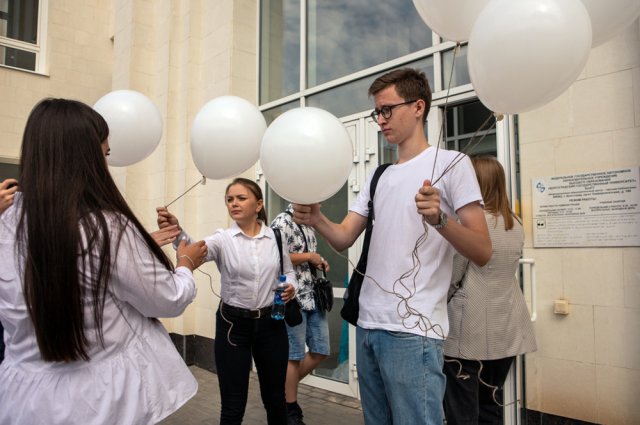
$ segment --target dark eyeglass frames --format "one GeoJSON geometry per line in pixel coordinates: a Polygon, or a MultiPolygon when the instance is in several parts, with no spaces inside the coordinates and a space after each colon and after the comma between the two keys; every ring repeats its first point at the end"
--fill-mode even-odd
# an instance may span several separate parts
{"type": "Polygon", "coordinates": [[[416,100],[411,100],[396,104],[390,105],[385,105],[378,109],[378,107],[372,111],[370,115],[373,120],[377,122],[379,116],[381,115],[385,119],[390,119],[392,115],[392,111],[395,107],[412,103],[417,101],[419,99],[414,99],[416,100]]]}

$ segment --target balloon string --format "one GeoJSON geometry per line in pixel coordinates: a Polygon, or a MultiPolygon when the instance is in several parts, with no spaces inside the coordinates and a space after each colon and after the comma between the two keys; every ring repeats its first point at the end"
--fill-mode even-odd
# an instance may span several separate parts
{"type": "Polygon", "coordinates": [[[436,146],[436,151],[434,161],[434,165],[432,170],[431,181],[433,182],[437,160],[438,154],[440,147],[441,141],[441,137],[443,137],[443,141],[446,141],[446,130],[447,110],[452,82],[455,65],[456,58],[461,46],[460,42],[458,42],[453,50],[453,55],[450,73],[449,75],[448,84],[443,111],[443,118],[442,122],[437,139],[436,146]]]}
{"type": "Polygon", "coordinates": [[[167,208],[172,204],[185,195],[199,184],[203,184],[203,186],[206,182],[206,177],[202,175],[202,178],[183,193],[173,200],[164,206],[167,208]]]}

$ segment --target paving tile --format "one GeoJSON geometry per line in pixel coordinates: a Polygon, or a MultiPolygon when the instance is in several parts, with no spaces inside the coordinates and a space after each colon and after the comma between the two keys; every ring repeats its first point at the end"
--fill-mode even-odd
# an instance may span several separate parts
{"type": "MultiPolygon", "coordinates": [[[[364,421],[359,400],[339,394],[301,384],[298,391],[299,402],[304,412],[304,420],[307,425],[363,425],[364,421]]],[[[193,366],[189,368],[199,382],[199,392],[179,410],[161,422],[160,425],[210,425],[219,423],[220,405],[220,398],[217,375],[206,370],[193,366]]],[[[250,377],[249,394],[243,425],[266,425],[266,416],[260,396],[257,375],[252,372],[250,377]]]]}

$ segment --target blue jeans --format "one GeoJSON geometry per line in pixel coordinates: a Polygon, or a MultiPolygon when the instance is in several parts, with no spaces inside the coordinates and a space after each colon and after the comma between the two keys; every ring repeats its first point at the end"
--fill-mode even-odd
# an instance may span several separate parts
{"type": "Polygon", "coordinates": [[[301,324],[290,328],[287,324],[287,328],[289,347],[289,360],[299,361],[305,357],[305,342],[308,347],[310,352],[328,356],[330,351],[328,320],[326,312],[315,310],[309,311],[301,310],[303,320],[301,324]]]}
{"type": "Polygon", "coordinates": [[[366,425],[443,425],[442,405],[445,389],[445,376],[443,372],[443,341],[408,333],[365,329],[357,327],[356,335],[357,353],[357,368],[362,406],[366,425]]]}

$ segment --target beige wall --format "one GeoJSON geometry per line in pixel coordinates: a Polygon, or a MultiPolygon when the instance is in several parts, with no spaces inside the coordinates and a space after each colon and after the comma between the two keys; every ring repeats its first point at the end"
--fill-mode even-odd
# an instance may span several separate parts
{"type": "Polygon", "coordinates": [[[527,406],[531,409],[592,422],[611,424],[640,424],[640,405],[636,401],[640,377],[640,248],[605,248],[537,249],[532,247],[532,205],[531,180],[537,177],[634,167],[640,166],[640,30],[637,21],[621,35],[601,46],[592,49],[587,65],[578,80],[562,96],[538,110],[520,116],[520,156],[522,176],[522,203],[527,235],[525,257],[536,259],[538,291],[538,319],[536,326],[539,351],[527,357],[527,406]],[[553,299],[566,298],[571,302],[571,314],[565,317],[553,314],[553,299]]]}
{"type": "MultiPolygon", "coordinates": [[[[191,159],[189,137],[191,124],[197,112],[208,101],[220,95],[237,95],[255,103],[257,90],[256,42],[257,0],[49,0],[47,37],[49,62],[47,76],[0,67],[0,158],[18,159],[21,137],[28,114],[37,101],[48,96],[71,98],[93,105],[98,99],[112,90],[125,89],[137,90],[150,98],[160,110],[164,120],[164,130],[160,145],[149,158],[133,166],[110,169],[126,199],[149,230],[155,230],[155,207],[170,202],[201,178],[191,159]]],[[[197,187],[170,207],[194,238],[201,238],[229,224],[222,194],[228,181],[208,181],[206,185],[197,187]]],[[[200,269],[213,275],[212,286],[207,276],[197,271],[198,297],[182,317],[164,321],[169,331],[213,337],[215,312],[218,300],[212,293],[210,285],[218,292],[219,281],[215,264],[208,264],[200,269]]],[[[254,170],[248,170],[245,175],[254,178],[254,170]]]]}
{"type": "MultiPolygon", "coordinates": [[[[150,97],[160,109],[165,121],[164,135],[159,148],[147,159],[133,166],[113,171],[128,201],[149,229],[155,229],[155,208],[170,202],[202,178],[192,161],[190,149],[190,128],[196,114],[207,101],[222,95],[236,95],[255,103],[257,90],[256,41],[257,4],[255,0],[191,1],[181,0],[141,1],[115,0],[115,9],[113,89],[127,88],[140,91],[150,97]]],[[[199,185],[170,207],[184,228],[195,238],[201,238],[229,225],[228,217],[223,200],[224,190],[229,181],[208,180],[204,186],[199,185]]],[[[163,321],[169,330],[183,334],[196,334],[210,338],[214,336],[215,313],[219,299],[212,292],[212,288],[219,293],[219,275],[213,262],[199,268],[213,277],[197,272],[198,296],[182,317],[163,321]]],[[[253,177],[252,170],[247,170],[247,176],[253,177]]],[[[167,252],[174,256],[172,249],[168,247],[167,252]]]]}
{"type": "Polygon", "coordinates": [[[112,44],[110,40],[111,0],[65,1],[50,0],[48,26],[48,75],[42,75],[0,67],[0,156],[18,159],[22,134],[28,114],[38,101],[46,97],[62,97],[80,100],[92,105],[111,88],[112,68],[112,44]]]}

